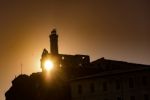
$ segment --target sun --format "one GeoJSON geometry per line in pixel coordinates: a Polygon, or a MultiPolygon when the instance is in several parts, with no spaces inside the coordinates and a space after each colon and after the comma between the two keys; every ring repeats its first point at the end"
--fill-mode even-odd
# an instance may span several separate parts
{"type": "Polygon", "coordinates": [[[44,64],[44,69],[47,71],[49,71],[53,69],[53,65],[54,66],[52,61],[50,60],[46,60],[44,64]]]}

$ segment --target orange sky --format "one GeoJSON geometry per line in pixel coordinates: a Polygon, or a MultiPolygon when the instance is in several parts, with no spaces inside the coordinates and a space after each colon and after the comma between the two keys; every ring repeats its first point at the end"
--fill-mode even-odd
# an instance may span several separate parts
{"type": "Polygon", "coordinates": [[[23,67],[23,73],[30,75],[33,71],[34,72],[40,71],[40,58],[43,48],[49,49],[49,35],[51,30],[56,27],[59,35],[59,52],[65,54],[86,54],[91,56],[91,61],[99,58],[104,57],[108,59],[120,60],[137,63],[150,64],[150,57],[149,53],[150,49],[150,28],[147,26],[150,26],[149,0],[10,0],[12,1],[1,0],[0,3],[0,56],[0,100],[4,100],[4,94],[11,85],[11,80],[16,76],[20,74],[20,67],[22,63],[23,67]]]}

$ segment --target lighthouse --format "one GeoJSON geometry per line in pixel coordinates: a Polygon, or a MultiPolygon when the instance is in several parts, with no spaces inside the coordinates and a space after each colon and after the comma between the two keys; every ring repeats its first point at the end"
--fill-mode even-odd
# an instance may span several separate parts
{"type": "Polygon", "coordinates": [[[50,48],[51,54],[56,54],[57,56],[58,52],[58,36],[56,32],[56,29],[53,29],[51,32],[50,36],[49,34],[50,42],[50,48]]]}

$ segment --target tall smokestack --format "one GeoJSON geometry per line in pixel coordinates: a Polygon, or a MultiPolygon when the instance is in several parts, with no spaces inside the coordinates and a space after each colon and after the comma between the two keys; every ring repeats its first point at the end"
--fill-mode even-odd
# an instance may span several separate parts
{"type": "Polygon", "coordinates": [[[50,41],[50,49],[52,54],[58,54],[58,36],[56,32],[56,29],[53,29],[51,32],[50,37],[49,35],[50,41]]]}

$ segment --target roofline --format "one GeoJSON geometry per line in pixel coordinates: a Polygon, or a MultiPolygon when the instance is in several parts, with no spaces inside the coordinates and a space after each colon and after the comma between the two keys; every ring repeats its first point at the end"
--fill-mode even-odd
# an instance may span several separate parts
{"type": "Polygon", "coordinates": [[[144,68],[146,67],[142,68],[133,69],[125,70],[119,70],[111,71],[103,72],[96,74],[91,75],[83,76],[73,79],[69,80],[72,81],[73,81],[85,79],[89,79],[95,77],[102,77],[111,75],[122,74],[126,73],[130,72],[128,73],[132,72],[145,70],[150,71],[150,67],[144,68]]]}

